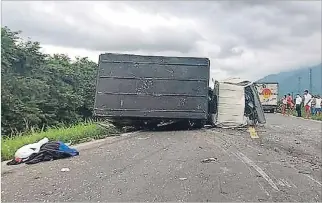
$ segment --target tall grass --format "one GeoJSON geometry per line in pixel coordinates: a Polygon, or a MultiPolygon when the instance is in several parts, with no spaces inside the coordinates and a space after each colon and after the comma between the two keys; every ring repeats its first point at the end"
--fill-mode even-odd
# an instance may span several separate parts
{"type": "Polygon", "coordinates": [[[25,145],[37,142],[42,139],[46,137],[51,141],[55,141],[70,142],[73,144],[75,144],[95,139],[101,139],[110,135],[119,133],[117,129],[112,125],[108,128],[104,128],[96,124],[91,122],[86,122],[88,123],[83,123],[68,127],[50,128],[45,131],[36,132],[32,132],[26,135],[22,135],[22,134],[5,138],[2,138],[1,143],[1,161],[12,159],[16,150],[25,145]]]}

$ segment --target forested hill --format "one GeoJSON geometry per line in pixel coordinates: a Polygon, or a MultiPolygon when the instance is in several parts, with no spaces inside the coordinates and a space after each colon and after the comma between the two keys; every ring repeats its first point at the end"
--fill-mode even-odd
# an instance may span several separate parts
{"type": "Polygon", "coordinates": [[[312,93],[314,94],[318,94],[322,95],[322,64],[321,64],[311,67],[303,68],[291,71],[286,72],[282,72],[278,74],[275,74],[269,75],[259,80],[258,82],[278,82],[279,84],[279,96],[284,95],[288,93],[292,93],[292,91],[295,95],[300,89],[300,94],[302,94],[305,89],[309,89],[310,85],[309,74],[309,70],[312,69],[312,93]],[[299,76],[300,78],[300,83],[299,80],[299,76]]]}
{"type": "Polygon", "coordinates": [[[46,55],[40,52],[40,43],[31,41],[23,42],[19,36],[19,32],[15,32],[6,27],[1,29],[1,51],[2,55],[1,68],[1,113],[2,135],[6,135],[17,132],[26,131],[31,127],[42,128],[49,126],[57,126],[61,124],[73,124],[91,117],[94,99],[96,68],[97,64],[85,58],[78,58],[72,61],[68,56],[59,54],[52,56],[46,55]]]}

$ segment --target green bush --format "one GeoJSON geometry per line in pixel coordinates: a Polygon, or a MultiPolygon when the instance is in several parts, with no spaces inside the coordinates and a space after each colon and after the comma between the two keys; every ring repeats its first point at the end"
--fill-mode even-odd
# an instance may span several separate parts
{"type": "Polygon", "coordinates": [[[62,54],[48,55],[41,52],[41,43],[28,40],[23,40],[20,36],[20,32],[11,31],[7,26],[1,29],[1,130],[2,135],[18,134],[16,133],[29,131],[28,127],[32,126],[38,129],[44,129],[54,126],[58,126],[62,123],[69,125],[77,124],[91,118],[94,102],[96,76],[97,64],[87,58],[76,58],[73,60],[67,56],[62,54]]]}

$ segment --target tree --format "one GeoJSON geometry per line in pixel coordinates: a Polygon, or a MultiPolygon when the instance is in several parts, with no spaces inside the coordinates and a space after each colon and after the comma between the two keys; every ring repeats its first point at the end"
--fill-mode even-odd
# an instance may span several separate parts
{"type": "Polygon", "coordinates": [[[78,58],[71,60],[67,55],[57,54],[51,56],[41,53],[39,42],[25,41],[18,35],[22,32],[13,32],[7,26],[1,29],[2,58],[1,71],[2,78],[1,83],[1,97],[2,135],[8,135],[17,131],[21,132],[27,131],[30,126],[40,128],[51,126],[56,126],[62,123],[67,124],[71,124],[79,122],[91,117],[94,100],[97,64],[85,58],[78,58]]]}

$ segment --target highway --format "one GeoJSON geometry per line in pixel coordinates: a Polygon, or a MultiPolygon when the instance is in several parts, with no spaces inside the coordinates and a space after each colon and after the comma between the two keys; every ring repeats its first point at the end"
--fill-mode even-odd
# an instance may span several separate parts
{"type": "Polygon", "coordinates": [[[321,174],[321,122],[306,120],[293,117],[284,117],[278,114],[267,114],[267,124],[256,128],[259,138],[251,138],[246,129],[233,130],[216,128],[186,131],[170,131],[136,132],[108,138],[102,141],[87,144],[79,148],[80,156],[69,159],[59,160],[16,168],[2,172],[1,191],[2,202],[73,201],[115,201],[158,201],[194,201],[231,202],[240,201],[263,202],[267,201],[308,202],[321,202],[322,179],[321,174]],[[61,168],[68,168],[71,170],[63,173],[61,168]]]}

